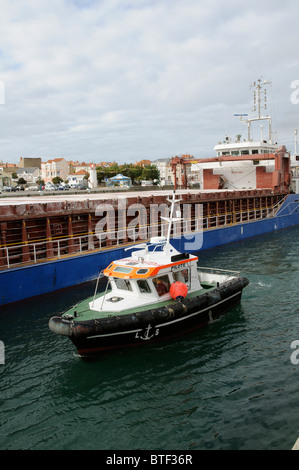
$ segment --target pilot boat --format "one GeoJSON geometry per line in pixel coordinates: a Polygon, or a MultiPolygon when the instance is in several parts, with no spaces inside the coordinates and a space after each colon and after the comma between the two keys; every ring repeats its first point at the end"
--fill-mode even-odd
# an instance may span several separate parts
{"type": "Polygon", "coordinates": [[[59,316],[52,317],[49,321],[49,329],[56,334],[69,337],[77,349],[79,355],[85,357],[95,355],[108,350],[149,343],[161,340],[169,340],[203,326],[229,311],[240,303],[243,288],[250,282],[238,272],[209,268],[198,268],[198,255],[180,252],[172,246],[170,239],[172,223],[179,218],[173,217],[175,205],[181,199],[176,199],[174,191],[173,198],[168,200],[171,204],[169,217],[165,218],[168,222],[168,232],[166,237],[162,236],[152,238],[149,243],[142,243],[126,249],[132,251],[130,256],[114,261],[99,275],[93,296],[73,306],[59,316]],[[101,277],[107,278],[106,290],[98,294],[98,285],[101,277]]]}

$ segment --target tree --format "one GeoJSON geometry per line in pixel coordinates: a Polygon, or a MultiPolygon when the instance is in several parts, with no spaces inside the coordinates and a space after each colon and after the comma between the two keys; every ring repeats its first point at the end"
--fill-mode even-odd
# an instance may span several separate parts
{"type": "Polygon", "coordinates": [[[148,165],[144,167],[140,176],[138,179],[143,180],[151,180],[149,181],[159,180],[160,178],[160,174],[158,168],[154,165],[148,165]]]}
{"type": "Polygon", "coordinates": [[[37,177],[36,183],[37,185],[41,185],[44,186],[45,185],[45,181],[39,177],[38,179],[37,177]]]}
{"type": "Polygon", "coordinates": [[[128,177],[131,179],[132,183],[133,184],[135,180],[136,180],[141,176],[143,168],[141,166],[137,165],[138,166],[131,164],[125,164],[120,167],[120,171],[123,175],[128,177]]]}
{"type": "Polygon", "coordinates": [[[121,170],[119,166],[116,164],[114,164],[108,168],[97,167],[97,178],[99,183],[101,183],[105,178],[109,178],[108,179],[115,176],[119,173],[121,172],[121,170]]]}
{"type": "Polygon", "coordinates": [[[110,178],[115,176],[119,173],[130,178],[132,182],[132,184],[137,180],[143,179],[148,180],[159,180],[160,175],[158,170],[155,165],[148,165],[144,167],[139,165],[129,164],[125,164],[121,165],[113,164],[109,168],[97,167],[97,177],[99,184],[106,178],[110,178]]]}
{"type": "Polygon", "coordinates": [[[12,175],[12,179],[14,179],[14,180],[18,178],[18,176],[16,172],[13,172],[12,175]]]}
{"type": "Polygon", "coordinates": [[[105,171],[100,169],[97,169],[97,177],[98,183],[100,183],[104,180],[105,176],[105,171]]]}
{"type": "Polygon", "coordinates": [[[20,178],[19,178],[17,183],[23,185],[27,183],[27,181],[22,177],[20,178]]]}
{"type": "Polygon", "coordinates": [[[57,184],[59,184],[63,182],[63,179],[58,176],[52,178],[52,183],[56,185],[57,184]]]}

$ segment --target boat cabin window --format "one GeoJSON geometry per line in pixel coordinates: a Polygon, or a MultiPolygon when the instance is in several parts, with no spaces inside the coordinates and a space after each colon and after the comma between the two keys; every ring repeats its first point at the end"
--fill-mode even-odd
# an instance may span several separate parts
{"type": "Polygon", "coordinates": [[[133,268],[122,266],[119,266],[115,267],[113,271],[116,272],[128,274],[132,272],[133,268]]]}
{"type": "Polygon", "coordinates": [[[144,268],[140,268],[139,270],[138,268],[137,274],[146,274],[149,270],[150,269],[144,268]]]}
{"type": "Polygon", "coordinates": [[[157,292],[160,297],[170,291],[170,284],[169,280],[168,275],[164,275],[153,279],[153,282],[157,292]]]}
{"type": "Polygon", "coordinates": [[[147,281],[143,279],[139,280],[137,280],[137,282],[139,289],[141,293],[150,293],[151,291],[150,287],[147,281]]]}
{"type": "Polygon", "coordinates": [[[132,291],[132,287],[130,281],[125,279],[118,278],[114,278],[115,283],[117,288],[123,290],[132,291]]]}
{"type": "Polygon", "coordinates": [[[178,270],[173,272],[174,281],[179,281],[183,283],[187,284],[189,280],[189,271],[186,267],[185,269],[178,270]]]}

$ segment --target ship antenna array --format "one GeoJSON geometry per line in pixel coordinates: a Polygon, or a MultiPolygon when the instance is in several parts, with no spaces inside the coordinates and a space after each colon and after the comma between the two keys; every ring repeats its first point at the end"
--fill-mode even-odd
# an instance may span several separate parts
{"type": "MultiPolygon", "coordinates": [[[[251,129],[251,123],[254,121],[267,120],[269,125],[269,143],[272,143],[271,116],[263,116],[261,113],[261,104],[264,100],[264,109],[267,110],[267,93],[266,86],[272,83],[266,80],[262,81],[262,78],[260,78],[249,87],[254,89],[254,102],[253,111],[256,112],[257,110],[257,117],[252,118],[248,118],[245,122],[242,118],[244,116],[249,116],[246,114],[235,114],[235,116],[239,116],[241,121],[246,124],[247,124],[248,128],[248,141],[250,141],[251,137],[250,133],[251,129]],[[263,93],[263,97],[261,96],[263,93]]],[[[261,139],[262,141],[262,134],[261,139]]]]}
{"type": "Polygon", "coordinates": [[[261,116],[261,102],[264,101],[264,108],[266,111],[267,107],[267,91],[265,87],[266,85],[271,84],[271,82],[266,80],[265,79],[262,83],[262,79],[260,78],[249,87],[254,88],[254,104],[253,111],[258,111],[258,117],[255,119],[264,119],[266,118],[261,116]],[[263,90],[264,97],[263,98],[261,97],[262,87],[264,87],[263,90]]]}

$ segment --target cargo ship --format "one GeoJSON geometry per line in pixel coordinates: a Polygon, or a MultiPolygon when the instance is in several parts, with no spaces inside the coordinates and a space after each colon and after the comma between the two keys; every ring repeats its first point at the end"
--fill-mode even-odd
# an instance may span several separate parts
{"type": "MultiPolygon", "coordinates": [[[[164,237],[168,228],[164,220],[168,215],[168,200],[173,191],[157,189],[156,191],[101,193],[78,195],[41,196],[2,198],[0,205],[0,305],[5,305],[97,279],[100,271],[117,259],[125,257],[125,249],[129,246],[147,242],[153,237],[164,237]]],[[[279,146],[272,141],[271,118],[262,116],[260,109],[262,83],[256,85],[258,109],[258,116],[251,119],[239,116],[248,128],[248,138],[242,141],[239,135],[234,143],[228,138],[215,146],[216,157],[189,162],[199,177],[200,189],[176,189],[181,199],[176,208],[176,213],[181,214],[172,225],[171,243],[179,252],[198,253],[206,249],[286,228],[299,223],[299,195],[291,191],[291,178],[290,155],[285,146],[279,146]],[[269,123],[269,136],[265,139],[261,131],[261,138],[256,140],[251,139],[251,126],[253,122],[265,120],[269,123]]]]}

